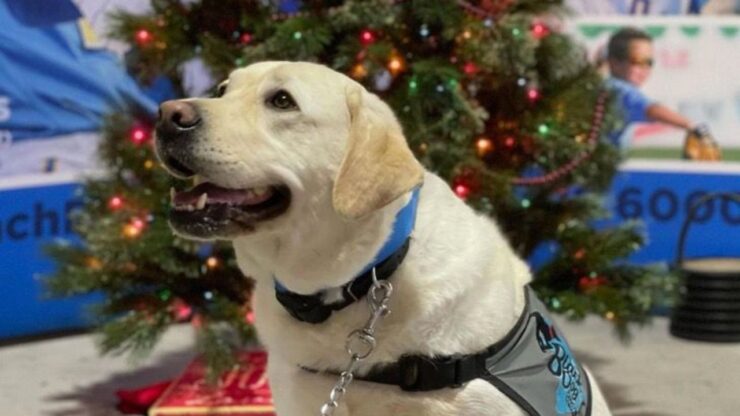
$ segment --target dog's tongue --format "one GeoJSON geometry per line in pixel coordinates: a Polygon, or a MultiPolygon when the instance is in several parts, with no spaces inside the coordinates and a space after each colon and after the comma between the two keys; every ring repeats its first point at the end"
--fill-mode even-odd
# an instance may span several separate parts
{"type": "Polygon", "coordinates": [[[195,206],[203,194],[207,195],[206,203],[218,203],[234,205],[255,205],[263,202],[269,199],[272,195],[272,191],[270,188],[252,189],[231,189],[223,188],[208,182],[204,182],[187,191],[176,192],[172,200],[173,205],[180,206],[191,205],[195,206]]]}

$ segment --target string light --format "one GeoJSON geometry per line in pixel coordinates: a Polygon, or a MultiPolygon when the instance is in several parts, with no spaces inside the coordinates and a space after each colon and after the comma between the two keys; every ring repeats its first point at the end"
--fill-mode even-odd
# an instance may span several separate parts
{"type": "Polygon", "coordinates": [[[375,42],[376,41],[376,37],[374,33],[370,30],[366,29],[361,31],[360,36],[360,41],[363,45],[367,46],[375,42]]]}
{"type": "Polygon", "coordinates": [[[388,69],[393,76],[397,75],[405,70],[405,63],[403,59],[400,55],[394,53],[390,58],[387,65],[388,69]]]}
{"type": "Polygon", "coordinates": [[[153,36],[151,32],[145,29],[140,29],[135,33],[135,37],[136,43],[140,45],[140,46],[144,46],[148,44],[153,40],[153,36]]]}
{"type": "Polygon", "coordinates": [[[526,209],[530,207],[531,205],[531,201],[527,199],[523,199],[521,202],[521,206],[526,209]]]}
{"type": "Polygon", "coordinates": [[[541,39],[545,37],[549,34],[549,30],[547,26],[540,22],[538,22],[533,24],[531,31],[532,35],[537,39],[541,39]]]}
{"type": "Polygon", "coordinates": [[[172,294],[172,292],[168,289],[162,289],[158,294],[158,295],[161,300],[166,302],[167,301],[171,298],[172,294]]]}
{"type": "Polygon", "coordinates": [[[302,33],[299,31],[297,31],[293,33],[293,38],[296,40],[300,40],[302,37],[302,33]]]}
{"type": "Polygon", "coordinates": [[[520,77],[519,79],[518,77],[517,84],[518,86],[523,87],[527,84],[527,82],[526,78],[522,77],[520,77]]]}
{"type": "Polygon", "coordinates": [[[146,226],[146,222],[140,218],[134,216],[123,228],[123,235],[131,239],[139,237],[142,233],[146,226]]]}
{"type": "Polygon", "coordinates": [[[145,142],[149,139],[151,135],[151,130],[141,125],[137,125],[132,128],[130,132],[130,139],[134,144],[139,145],[145,142]]]}
{"type": "Polygon", "coordinates": [[[472,62],[467,62],[463,67],[463,72],[467,75],[473,75],[478,72],[478,68],[476,64],[472,62]]]}
{"type": "Polygon", "coordinates": [[[472,37],[472,33],[468,30],[465,30],[462,35],[464,39],[470,39],[472,37]]]}
{"type": "Polygon", "coordinates": [[[149,170],[153,168],[154,167],[154,163],[152,160],[148,159],[147,159],[144,164],[145,169],[149,170]]]}
{"type": "Polygon", "coordinates": [[[549,131],[549,127],[545,124],[540,124],[538,128],[538,132],[543,135],[547,134],[549,131]]]}
{"type": "Polygon", "coordinates": [[[517,37],[521,34],[521,30],[518,28],[513,28],[512,30],[512,34],[516,37],[517,37]]]}
{"type": "Polygon", "coordinates": [[[253,36],[251,33],[245,32],[239,37],[240,42],[245,45],[249,44],[253,40],[253,36]]]}
{"type": "Polygon", "coordinates": [[[615,319],[615,313],[611,311],[607,311],[609,312],[606,312],[605,317],[606,319],[611,321],[615,319]]]}
{"type": "Polygon", "coordinates": [[[477,153],[479,157],[483,157],[489,153],[494,149],[494,145],[492,140],[486,137],[481,137],[476,141],[476,145],[477,153]]]}
{"type": "Polygon", "coordinates": [[[534,87],[530,87],[527,91],[527,98],[532,102],[533,102],[537,101],[540,97],[540,91],[534,87]]]}
{"type": "Polygon", "coordinates": [[[426,24],[423,24],[420,29],[420,32],[419,32],[422,37],[427,37],[430,33],[430,32],[426,24]]]}
{"type": "Polygon", "coordinates": [[[354,65],[351,71],[351,76],[356,79],[361,79],[367,76],[367,70],[363,64],[359,63],[355,65],[354,65]]]}
{"type": "Polygon", "coordinates": [[[218,267],[220,264],[219,258],[212,256],[206,259],[206,266],[210,269],[214,269],[218,267]]]}
{"type": "Polygon", "coordinates": [[[124,203],[124,202],[123,198],[117,195],[116,195],[112,197],[111,197],[108,202],[108,207],[113,211],[115,211],[123,207],[124,203]]]}
{"type": "Polygon", "coordinates": [[[412,91],[416,91],[418,87],[418,84],[416,80],[415,79],[411,79],[413,80],[409,81],[409,89],[412,91]]]}
{"type": "Polygon", "coordinates": [[[102,262],[97,258],[91,256],[86,259],[86,265],[89,269],[94,270],[101,270],[103,266],[102,262]]]}
{"type": "Polygon", "coordinates": [[[505,138],[505,145],[510,148],[514,146],[515,142],[515,139],[511,136],[509,136],[505,138]]]}

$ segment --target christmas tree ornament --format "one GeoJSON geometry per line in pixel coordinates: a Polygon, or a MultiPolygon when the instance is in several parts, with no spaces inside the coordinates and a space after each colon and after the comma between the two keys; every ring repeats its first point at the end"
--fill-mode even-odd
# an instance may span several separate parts
{"type": "Polygon", "coordinates": [[[470,187],[463,183],[459,183],[453,187],[454,191],[457,196],[464,200],[467,199],[471,192],[470,187]]]}
{"type": "Polygon", "coordinates": [[[375,90],[380,91],[385,91],[389,89],[393,81],[393,77],[389,71],[384,69],[376,73],[373,79],[373,83],[375,90]]]}

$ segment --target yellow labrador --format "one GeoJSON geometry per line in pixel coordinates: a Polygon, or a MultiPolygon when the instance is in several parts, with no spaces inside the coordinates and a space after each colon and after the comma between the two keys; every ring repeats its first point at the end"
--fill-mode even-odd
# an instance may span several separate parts
{"type": "Polygon", "coordinates": [[[512,250],[493,221],[474,212],[452,193],[447,184],[416,161],[390,108],[358,83],[326,67],[310,63],[264,62],[234,71],[220,86],[217,98],[170,101],[162,104],[156,142],[158,157],[172,174],[182,178],[195,177],[195,188],[173,193],[170,223],[176,233],[192,239],[231,239],[242,271],[256,279],[255,307],[258,332],[270,354],[269,375],[279,416],[316,415],[350,359],[344,345],[349,333],[366,325],[370,312],[365,297],[373,268],[393,285],[389,315],[380,321],[374,335],[378,341],[373,353],[356,367],[356,377],[333,414],[344,416],[413,415],[433,416],[548,415],[610,415],[597,384],[573,360],[569,350],[543,313],[528,313],[530,270],[512,250]],[[509,358],[498,355],[508,349],[528,359],[548,359],[538,375],[532,376],[527,363],[516,371],[509,358]],[[516,384],[534,376],[533,383],[516,384]]]}

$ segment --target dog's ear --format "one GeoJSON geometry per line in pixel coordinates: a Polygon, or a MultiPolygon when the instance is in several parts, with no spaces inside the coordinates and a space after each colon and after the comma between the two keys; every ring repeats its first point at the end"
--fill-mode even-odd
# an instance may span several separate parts
{"type": "Polygon", "coordinates": [[[389,107],[378,98],[371,95],[358,85],[347,86],[347,102],[351,119],[350,133],[343,160],[334,184],[333,193],[333,206],[340,215],[353,219],[359,218],[385,206],[423,182],[424,170],[409,148],[400,126],[389,107]]]}

